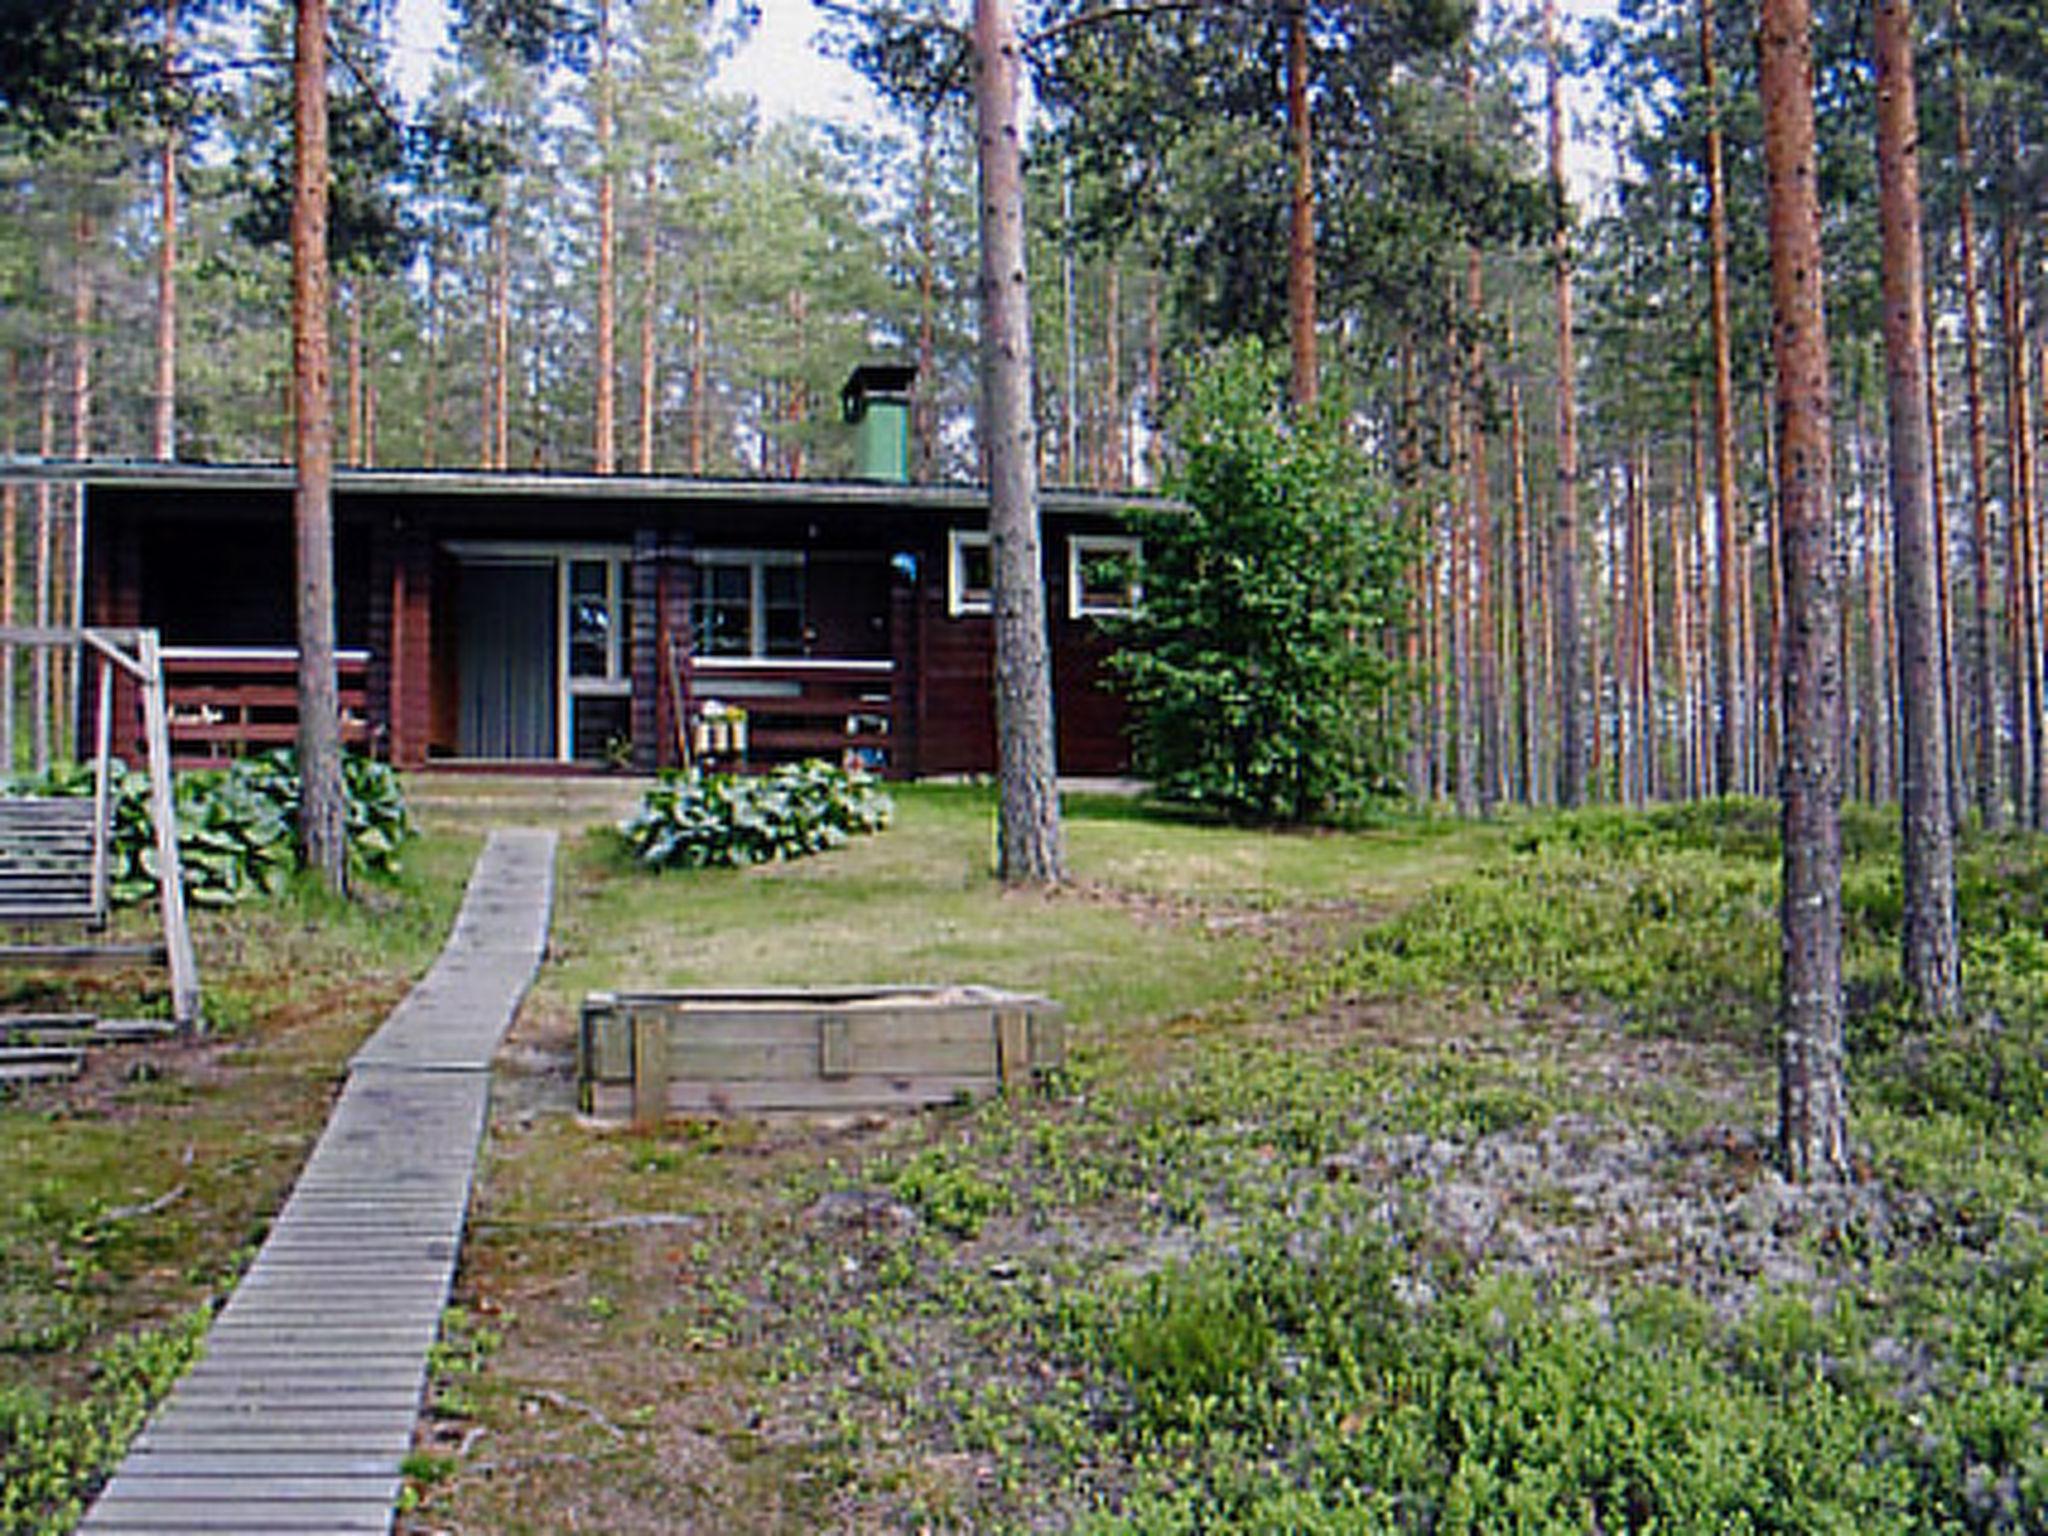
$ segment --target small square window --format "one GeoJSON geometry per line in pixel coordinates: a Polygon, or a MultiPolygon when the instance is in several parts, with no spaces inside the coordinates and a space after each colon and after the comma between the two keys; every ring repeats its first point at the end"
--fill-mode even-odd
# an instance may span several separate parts
{"type": "Polygon", "coordinates": [[[1135,537],[1106,535],[1074,535],[1069,537],[1069,613],[1073,618],[1128,616],[1136,611],[1143,598],[1141,543],[1135,537]]]}
{"type": "Polygon", "coordinates": [[[949,562],[948,611],[950,615],[985,614],[992,612],[992,551],[989,533],[955,528],[949,532],[949,562]]]}

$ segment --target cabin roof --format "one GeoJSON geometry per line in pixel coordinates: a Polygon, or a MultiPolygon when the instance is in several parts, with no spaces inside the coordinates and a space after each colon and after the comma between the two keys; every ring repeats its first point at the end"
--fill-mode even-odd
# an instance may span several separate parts
{"type": "MultiPolygon", "coordinates": [[[[985,485],[715,478],[514,471],[337,468],[334,489],[344,495],[471,497],[543,501],[713,503],[729,506],[738,501],[794,509],[855,508],[949,514],[986,511],[989,493],[985,485]]],[[[281,464],[214,464],[120,460],[81,461],[0,455],[0,483],[59,483],[134,490],[291,490],[296,480],[292,466],[281,464]]],[[[1040,492],[1041,511],[1070,515],[1116,516],[1138,508],[1173,505],[1148,493],[1046,488],[1040,492]]]]}

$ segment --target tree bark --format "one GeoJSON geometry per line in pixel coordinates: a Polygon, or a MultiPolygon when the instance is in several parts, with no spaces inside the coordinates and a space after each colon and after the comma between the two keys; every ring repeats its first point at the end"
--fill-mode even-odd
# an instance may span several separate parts
{"type": "Polygon", "coordinates": [[[2000,776],[1998,655],[1993,622],[1993,578],[1989,454],[1982,372],[1981,305],[1973,189],[1973,148],[1968,96],[1961,65],[1962,0],[1950,0],[1955,46],[1950,57],[1956,125],[1955,176],[1958,195],[1958,256],[1962,286],[1972,548],[1972,609],[1969,645],[1974,737],[1974,793],[1979,815],[1987,829],[1996,829],[2002,822],[2004,800],[2000,776]]]}
{"type": "Polygon", "coordinates": [[[296,538],[300,800],[298,836],[302,859],[332,890],[346,889],[347,856],[336,673],[332,525],[333,432],[328,324],[329,280],[327,237],[328,139],[326,65],[327,0],[298,0],[294,74],[296,152],[291,233],[295,402],[295,467],[294,523],[296,538]]]}
{"type": "Polygon", "coordinates": [[[616,185],[612,167],[613,129],[610,0],[597,0],[597,68],[594,82],[596,147],[598,159],[598,270],[596,304],[596,373],[593,459],[596,474],[611,475],[617,468],[616,430],[616,185]]]}
{"type": "Polygon", "coordinates": [[[1784,577],[1782,997],[1780,1060],[1780,1148],[1787,1176],[1800,1181],[1832,1181],[1848,1174],[1846,1092],[1842,1039],[1840,773],[1837,721],[1841,705],[1839,577],[1833,550],[1829,381],[1814,129],[1811,17],[1807,0],[1763,0],[1758,36],[1764,130],[1779,438],[1779,495],[1784,577]]]}
{"type": "Polygon", "coordinates": [[[1930,440],[1917,112],[1910,0],[1875,0],[1879,175],[1891,492],[1895,545],[1899,697],[1902,712],[1903,972],[1922,1014],[1931,1018],[1952,1018],[1961,1006],[1955,898],[1953,829],[1950,820],[1947,678],[1944,674],[1933,471],[1930,440]]]}
{"type": "Polygon", "coordinates": [[[1307,6],[1304,0],[1291,0],[1287,13],[1286,107],[1292,175],[1289,230],[1288,297],[1292,368],[1291,399],[1302,412],[1314,410],[1318,397],[1318,366],[1316,324],[1317,291],[1312,129],[1308,92],[1307,6]]]}
{"type": "Polygon", "coordinates": [[[1547,69],[1547,151],[1553,210],[1553,270],[1556,316],[1557,488],[1551,574],[1552,608],[1559,693],[1559,800],[1567,809],[1584,803],[1587,790],[1587,747],[1582,688],[1585,665],[1579,598],[1578,438],[1569,204],[1563,166],[1563,118],[1560,63],[1556,33],[1555,0],[1544,0],[1542,15],[1547,69]]]}
{"type": "Polygon", "coordinates": [[[934,187],[937,174],[936,117],[929,110],[920,118],[920,163],[916,215],[918,310],[916,394],[913,407],[915,480],[922,485],[937,479],[938,400],[937,395],[936,298],[938,254],[934,187]]]}
{"type": "Polygon", "coordinates": [[[2004,321],[2008,431],[2008,466],[2006,608],[2010,665],[2008,682],[2011,729],[2009,778],[2015,817],[2026,823],[2037,822],[2039,807],[2031,804],[2039,730],[2030,684],[2034,672],[2031,627],[2033,608],[2028,587],[2030,524],[2035,488],[2030,372],[2029,321],[2018,216],[2009,212],[2002,222],[2000,258],[2004,321]]]}
{"type": "Polygon", "coordinates": [[[1005,883],[1054,884],[1064,878],[1064,853],[1056,774],[1054,725],[1041,553],[1031,388],[1031,349],[1019,88],[1021,57],[1010,0],[975,0],[973,50],[981,188],[981,240],[983,439],[989,463],[1000,806],[998,875],[1005,883]]]}
{"type": "Polygon", "coordinates": [[[1714,391],[1712,436],[1715,476],[1718,619],[1715,629],[1715,663],[1718,699],[1715,744],[1715,788],[1724,795],[1741,787],[1747,709],[1737,651],[1738,616],[1735,439],[1724,153],[1716,70],[1714,0],[1699,0],[1702,84],[1707,114],[1706,134],[1711,340],[1714,391]]]}
{"type": "Polygon", "coordinates": [[[1118,264],[1113,258],[1108,264],[1105,276],[1104,316],[1104,399],[1102,464],[1104,489],[1122,489],[1127,482],[1124,447],[1121,336],[1121,276],[1118,264]]]}
{"type": "Polygon", "coordinates": [[[1514,587],[1518,680],[1518,751],[1520,790],[1524,803],[1538,804],[1541,773],[1540,716],[1538,708],[1541,649],[1537,595],[1539,589],[1529,506],[1526,437],[1519,381],[1511,378],[1508,383],[1510,422],[1511,487],[1513,508],[1515,563],[1514,587]]]}
{"type": "MultiPolygon", "coordinates": [[[[159,159],[159,234],[156,269],[157,291],[152,442],[153,457],[164,462],[176,458],[177,304],[180,138],[175,116],[167,116],[159,159]]],[[[163,54],[162,68],[167,113],[175,112],[170,103],[175,89],[178,28],[176,0],[166,0],[162,22],[163,54]]]]}
{"type": "Polygon", "coordinates": [[[657,335],[656,314],[659,297],[659,264],[657,198],[659,177],[656,167],[651,161],[645,170],[644,195],[644,226],[642,252],[642,298],[639,333],[638,472],[645,477],[654,473],[657,375],[657,335]]]}

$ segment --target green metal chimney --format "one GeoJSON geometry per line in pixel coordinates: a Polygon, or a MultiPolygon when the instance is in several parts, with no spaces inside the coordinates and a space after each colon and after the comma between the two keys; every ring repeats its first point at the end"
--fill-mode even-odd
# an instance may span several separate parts
{"type": "Polygon", "coordinates": [[[844,420],[855,427],[855,476],[860,479],[904,484],[910,480],[910,391],[917,372],[914,366],[899,364],[864,364],[856,367],[841,391],[844,420]]]}

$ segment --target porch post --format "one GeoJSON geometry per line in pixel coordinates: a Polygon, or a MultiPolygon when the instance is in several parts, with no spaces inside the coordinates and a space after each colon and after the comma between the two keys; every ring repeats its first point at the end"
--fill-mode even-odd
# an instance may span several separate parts
{"type": "Polygon", "coordinates": [[[686,532],[645,527],[635,531],[630,581],[633,604],[631,651],[633,761],[640,773],[681,765],[678,748],[679,692],[686,687],[687,652],[690,640],[690,607],[694,581],[693,540],[686,532]]]}

